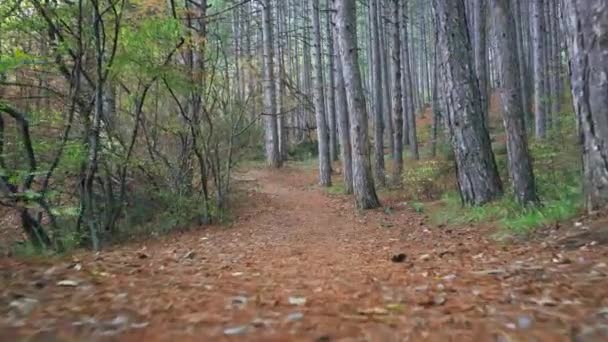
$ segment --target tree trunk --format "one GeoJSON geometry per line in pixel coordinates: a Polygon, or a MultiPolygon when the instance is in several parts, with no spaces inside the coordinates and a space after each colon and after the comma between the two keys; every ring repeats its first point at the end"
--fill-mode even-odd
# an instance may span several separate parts
{"type": "Polygon", "coordinates": [[[391,0],[392,6],[391,10],[392,14],[392,28],[391,32],[392,38],[392,44],[391,49],[393,77],[392,78],[392,116],[394,121],[393,126],[393,164],[393,183],[399,184],[401,179],[401,175],[403,168],[403,115],[402,100],[401,77],[401,55],[400,24],[399,8],[400,6],[400,0],[391,0]]]}
{"type": "Polygon", "coordinates": [[[275,168],[280,168],[282,163],[280,155],[278,131],[276,107],[276,98],[274,72],[273,39],[272,20],[272,0],[264,0],[262,14],[262,21],[264,72],[264,111],[265,133],[265,140],[266,158],[268,166],[275,168]]]}
{"type": "MultiPolygon", "coordinates": [[[[380,39],[380,54],[382,73],[383,111],[383,141],[388,140],[388,147],[391,155],[394,148],[392,139],[393,133],[391,110],[391,94],[390,92],[391,82],[389,74],[390,62],[389,45],[389,41],[387,38],[386,24],[388,21],[386,15],[385,1],[391,1],[389,0],[379,0],[378,5],[378,20],[380,39]],[[389,137],[385,140],[384,137],[389,137]]],[[[384,149],[382,161],[384,164],[384,149]]]]}
{"type": "Polygon", "coordinates": [[[605,0],[570,0],[564,2],[564,16],[568,33],[568,49],[570,57],[570,72],[573,100],[580,127],[583,149],[583,164],[585,203],[589,211],[605,208],[608,204],[608,53],[608,6],[605,0]]]}
{"type": "Polygon", "coordinates": [[[502,194],[502,185],[499,177],[489,136],[483,117],[483,112],[480,93],[473,69],[473,57],[471,53],[471,44],[465,22],[464,0],[434,0],[437,18],[438,34],[439,59],[444,73],[443,92],[446,98],[447,106],[446,118],[456,161],[458,183],[462,199],[465,204],[480,205],[496,199],[502,194]]]}
{"type": "Polygon", "coordinates": [[[383,76],[383,68],[380,51],[380,33],[378,19],[378,4],[379,0],[371,0],[369,3],[370,9],[372,56],[373,65],[372,84],[372,89],[374,101],[374,167],[375,175],[379,186],[385,186],[384,146],[383,141],[384,124],[383,120],[384,114],[384,109],[383,76]]]}
{"type": "Polygon", "coordinates": [[[407,34],[407,18],[406,16],[408,0],[403,0],[399,9],[399,13],[401,21],[400,29],[401,51],[400,60],[401,58],[401,80],[402,98],[403,138],[403,146],[410,146],[409,133],[409,122],[408,111],[409,107],[408,103],[409,99],[408,97],[409,85],[409,75],[407,72],[407,65],[408,61],[406,58],[408,57],[405,51],[408,43],[407,34]]]}
{"type": "Polygon", "coordinates": [[[319,160],[319,182],[321,186],[327,187],[331,186],[331,164],[329,148],[329,137],[325,112],[325,104],[323,80],[323,65],[322,61],[321,40],[320,15],[319,8],[319,0],[309,0],[313,26],[312,53],[313,80],[314,94],[313,98],[315,110],[315,114],[317,129],[319,160]]]}
{"type": "Polygon", "coordinates": [[[546,82],[545,47],[545,31],[544,8],[544,0],[532,0],[532,29],[533,51],[534,73],[534,104],[535,126],[535,137],[538,139],[544,139],[546,136],[547,128],[546,126],[547,122],[546,99],[547,101],[546,82]]]}
{"type": "Polygon", "coordinates": [[[432,111],[433,115],[432,128],[431,154],[434,158],[437,152],[438,134],[441,118],[441,105],[438,92],[439,92],[439,76],[441,71],[439,70],[440,66],[438,62],[438,58],[437,54],[438,50],[437,45],[438,38],[438,34],[437,29],[435,29],[434,36],[433,66],[433,76],[432,99],[432,111]]]}
{"type": "Polygon", "coordinates": [[[331,15],[333,34],[334,56],[334,61],[333,65],[335,69],[333,73],[335,80],[335,105],[338,124],[338,129],[340,144],[340,148],[343,172],[343,177],[346,194],[353,194],[353,171],[351,145],[350,126],[348,111],[348,107],[345,89],[342,64],[339,45],[338,34],[335,18],[335,0],[331,0],[331,15]]]}
{"type": "Polygon", "coordinates": [[[404,122],[407,121],[407,128],[404,123],[404,132],[407,132],[408,136],[407,140],[412,158],[419,159],[416,122],[414,104],[414,99],[412,79],[412,69],[410,66],[410,53],[408,43],[409,39],[408,32],[407,8],[408,0],[404,0],[402,6],[402,17],[403,19],[401,27],[402,56],[401,57],[403,66],[402,71],[404,80],[402,81],[403,93],[407,100],[406,103],[404,122]]]}
{"type": "Polygon", "coordinates": [[[352,155],[353,159],[353,186],[357,208],[370,209],[379,207],[380,203],[376,194],[371,170],[369,148],[367,117],[367,110],[359,67],[359,60],[357,44],[356,9],[356,3],[351,0],[336,0],[336,22],[339,34],[339,42],[348,106],[350,114],[352,155]]]}
{"type": "Polygon", "coordinates": [[[285,51],[281,34],[285,29],[283,26],[284,23],[283,16],[284,1],[278,0],[275,8],[276,14],[275,46],[276,68],[275,83],[276,81],[276,110],[277,114],[278,140],[280,157],[282,162],[287,160],[288,153],[287,140],[287,113],[284,113],[284,101],[285,89],[283,80],[285,76],[284,73],[285,69],[284,56],[285,51]]]}
{"type": "Polygon", "coordinates": [[[335,95],[336,91],[335,78],[334,71],[335,73],[335,51],[333,37],[333,33],[331,25],[331,17],[330,4],[328,0],[327,5],[327,20],[326,29],[328,53],[328,92],[327,101],[329,124],[329,135],[330,155],[331,161],[338,161],[338,145],[337,128],[336,105],[335,95]]]}
{"type": "Polygon", "coordinates": [[[493,4],[494,28],[497,46],[497,59],[502,81],[501,98],[503,109],[503,120],[507,137],[507,146],[509,173],[515,196],[521,204],[525,205],[538,203],[531,159],[529,154],[524,119],[524,111],[522,105],[519,75],[518,54],[515,31],[516,27],[514,17],[511,8],[510,0],[491,0],[493,4]]]}
{"type": "Polygon", "coordinates": [[[559,119],[558,117],[560,109],[560,96],[558,88],[559,77],[558,70],[558,66],[560,62],[558,42],[559,38],[558,36],[557,7],[557,1],[553,1],[549,3],[549,19],[547,25],[550,29],[549,30],[550,43],[548,45],[549,49],[549,81],[551,97],[550,120],[549,127],[554,128],[556,123],[559,119]]]}
{"type": "Polygon", "coordinates": [[[475,71],[479,84],[483,114],[486,121],[486,127],[489,122],[489,115],[488,110],[489,96],[488,69],[487,60],[488,62],[486,31],[487,0],[474,0],[473,6],[474,16],[474,21],[473,25],[474,33],[474,40],[474,49],[475,71]]]}
{"type": "MultiPolygon", "coordinates": [[[[310,31],[310,11],[307,1],[302,1],[304,16],[303,48],[302,47],[303,55],[303,66],[302,70],[303,94],[308,99],[313,96],[312,87],[312,71],[310,31]]],[[[308,135],[308,129],[311,127],[311,115],[310,106],[306,103],[304,106],[304,114],[302,119],[303,127],[308,135]]],[[[310,138],[309,135],[304,138],[310,138]]]]}
{"type": "Polygon", "coordinates": [[[420,9],[423,12],[421,18],[422,24],[421,28],[422,28],[421,34],[422,38],[422,48],[421,54],[423,55],[422,62],[424,78],[424,82],[425,86],[424,89],[426,93],[422,98],[426,101],[431,94],[431,80],[428,60],[431,59],[428,53],[428,39],[427,20],[427,9],[425,5],[425,8],[420,9]]]}
{"type": "Polygon", "coordinates": [[[531,126],[530,113],[531,108],[528,81],[529,81],[528,74],[526,67],[526,55],[524,51],[524,40],[523,36],[522,19],[520,16],[521,11],[520,8],[520,0],[512,0],[512,12],[514,13],[516,33],[516,39],[518,55],[518,60],[519,70],[518,70],[520,81],[519,80],[522,106],[524,113],[524,118],[527,130],[531,126]]]}

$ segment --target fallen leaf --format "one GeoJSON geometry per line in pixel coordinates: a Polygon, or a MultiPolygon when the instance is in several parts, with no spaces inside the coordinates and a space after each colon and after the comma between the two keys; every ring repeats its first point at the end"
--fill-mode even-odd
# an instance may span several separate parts
{"type": "Polygon", "coordinates": [[[193,251],[190,251],[186,253],[183,257],[185,259],[193,259],[196,255],[197,254],[193,251]]]}
{"type": "Polygon", "coordinates": [[[249,326],[247,325],[244,325],[240,326],[232,327],[224,329],[224,334],[230,336],[238,335],[242,335],[246,333],[249,329],[249,326]]]}
{"type": "Polygon", "coordinates": [[[608,307],[605,307],[601,309],[596,313],[601,316],[605,316],[608,317],[608,307]]]}
{"type": "Polygon", "coordinates": [[[456,275],[454,274],[449,274],[451,275],[447,275],[442,278],[443,280],[447,281],[451,281],[455,279],[456,277],[456,275]]]}
{"type": "Polygon", "coordinates": [[[439,306],[444,304],[447,300],[444,294],[437,294],[433,299],[433,304],[439,306]]]}
{"type": "Polygon", "coordinates": [[[259,318],[255,318],[250,324],[252,326],[258,328],[269,327],[272,321],[271,320],[259,318]]]}
{"type": "Polygon", "coordinates": [[[386,315],[390,312],[387,309],[379,307],[372,307],[374,308],[360,309],[357,312],[362,315],[386,315]]]}
{"type": "Polygon", "coordinates": [[[534,319],[530,316],[526,315],[522,315],[517,318],[517,327],[520,329],[527,329],[532,326],[533,320],[534,319]]]}
{"type": "Polygon", "coordinates": [[[386,305],[386,309],[391,311],[398,312],[402,312],[404,309],[404,305],[400,303],[390,303],[386,305]]]}
{"type": "Polygon", "coordinates": [[[140,322],[138,323],[134,323],[130,324],[130,327],[133,329],[142,329],[148,326],[149,324],[149,322],[140,322]]]}
{"type": "Polygon", "coordinates": [[[237,296],[232,298],[230,307],[231,306],[233,308],[242,309],[247,304],[248,300],[248,298],[244,296],[237,296]]]}
{"type": "Polygon", "coordinates": [[[79,282],[78,282],[74,280],[62,280],[58,282],[57,281],[57,286],[68,287],[75,287],[79,285],[79,282]]]}
{"type": "Polygon", "coordinates": [[[288,303],[292,305],[294,305],[301,306],[306,304],[307,300],[305,297],[289,297],[288,299],[288,303]]]}
{"type": "Polygon", "coordinates": [[[470,272],[471,274],[478,275],[495,275],[502,274],[506,273],[506,270],[501,268],[499,269],[491,269],[479,271],[474,271],[470,272]]]}
{"type": "Polygon", "coordinates": [[[228,319],[220,315],[207,312],[196,312],[194,313],[189,313],[181,317],[182,320],[190,324],[209,323],[224,323],[228,319]]]}
{"type": "Polygon", "coordinates": [[[9,307],[17,313],[22,316],[26,316],[30,314],[39,303],[38,299],[24,297],[19,299],[14,300],[9,303],[9,307]]]}
{"type": "Polygon", "coordinates": [[[286,319],[289,323],[290,322],[298,321],[304,318],[304,314],[300,312],[295,312],[287,315],[286,319]]]}
{"type": "Polygon", "coordinates": [[[557,301],[548,296],[545,296],[541,298],[531,298],[530,301],[538,305],[543,306],[554,306],[558,305],[557,301]]]}

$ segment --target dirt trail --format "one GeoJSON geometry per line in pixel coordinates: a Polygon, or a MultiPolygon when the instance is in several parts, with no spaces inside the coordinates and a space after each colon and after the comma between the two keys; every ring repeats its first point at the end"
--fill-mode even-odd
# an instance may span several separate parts
{"type": "Polygon", "coordinates": [[[239,182],[248,189],[231,227],[212,227],[143,243],[120,247],[95,255],[83,253],[64,260],[22,262],[11,259],[0,260],[0,340],[30,337],[41,340],[202,341],[206,340],[315,341],[457,341],[468,340],[491,341],[593,341],[608,338],[608,249],[602,245],[566,250],[551,244],[528,243],[500,244],[489,238],[488,231],[469,227],[434,228],[427,225],[423,215],[415,213],[399,202],[384,198],[383,203],[391,209],[357,213],[347,196],[329,196],[314,186],[314,172],[288,168],[280,171],[253,170],[239,176],[239,182]],[[406,255],[405,262],[393,263],[390,257],[401,252],[406,255]]]}

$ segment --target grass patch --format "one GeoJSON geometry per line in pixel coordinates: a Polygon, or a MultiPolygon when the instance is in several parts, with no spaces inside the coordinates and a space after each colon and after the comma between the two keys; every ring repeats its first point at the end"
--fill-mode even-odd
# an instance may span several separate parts
{"type": "Polygon", "coordinates": [[[413,200],[426,201],[431,201],[439,199],[442,195],[454,187],[454,173],[453,162],[446,159],[437,158],[435,159],[423,159],[419,160],[407,159],[405,163],[405,169],[402,175],[402,182],[405,194],[405,198],[413,200]]]}
{"type": "Polygon", "coordinates": [[[417,212],[420,213],[424,212],[424,204],[421,202],[416,201],[411,203],[412,208],[417,212]]]}
{"type": "MultiPolygon", "coordinates": [[[[443,193],[437,207],[432,210],[431,218],[435,224],[452,225],[479,223],[494,224],[508,233],[520,235],[524,235],[537,228],[549,225],[572,218],[580,214],[583,206],[580,161],[580,152],[576,138],[576,130],[573,122],[564,119],[559,131],[551,134],[552,138],[544,142],[534,142],[530,144],[530,151],[533,161],[537,190],[543,205],[536,207],[523,207],[514,198],[511,189],[507,188],[505,196],[498,200],[483,206],[471,207],[463,207],[458,193],[453,188],[443,193]]],[[[509,185],[506,149],[503,144],[497,143],[493,148],[504,185],[509,185]]],[[[418,185],[426,179],[426,183],[433,184],[439,180],[436,172],[427,171],[423,169],[414,172],[420,176],[412,177],[418,185]]]]}
{"type": "Polygon", "coordinates": [[[308,170],[318,168],[318,158],[314,157],[312,158],[300,160],[293,160],[288,161],[288,164],[296,168],[302,169],[306,169],[308,170]]]}
{"type": "Polygon", "coordinates": [[[582,208],[581,194],[579,190],[575,190],[570,187],[562,187],[562,195],[557,198],[544,199],[542,205],[537,207],[522,207],[512,196],[508,195],[497,201],[481,206],[472,207],[462,206],[459,196],[455,191],[445,194],[441,201],[440,209],[436,210],[432,215],[433,223],[443,225],[458,225],[476,223],[486,223],[495,224],[500,228],[518,235],[524,235],[538,228],[573,218],[579,214],[582,208]]]}
{"type": "Polygon", "coordinates": [[[324,190],[327,194],[332,195],[343,195],[346,193],[346,189],[343,182],[334,180],[332,184],[332,186],[324,188],[324,190]]]}
{"type": "Polygon", "coordinates": [[[318,157],[318,145],[316,141],[304,141],[295,145],[289,146],[288,152],[288,156],[290,160],[299,161],[305,161],[315,159],[318,157]]]}

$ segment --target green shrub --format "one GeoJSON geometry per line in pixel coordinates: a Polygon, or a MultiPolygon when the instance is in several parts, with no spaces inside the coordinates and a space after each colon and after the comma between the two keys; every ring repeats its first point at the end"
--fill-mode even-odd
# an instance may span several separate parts
{"type": "Polygon", "coordinates": [[[334,180],[332,186],[327,188],[325,188],[326,193],[330,194],[331,195],[341,195],[345,194],[346,189],[345,188],[344,183],[341,181],[334,180]]]}
{"type": "MultiPolygon", "coordinates": [[[[461,224],[485,222],[490,223],[496,223],[499,227],[516,234],[525,234],[536,228],[569,219],[579,214],[582,207],[582,196],[581,173],[579,160],[580,154],[575,135],[571,130],[564,130],[570,134],[564,134],[559,138],[552,138],[542,142],[534,142],[530,144],[530,149],[533,160],[537,190],[542,203],[539,207],[522,207],[515,199],[512,194],[511,189],[507,188],[505,196],[499,200],[482,206],[472,207],[463,207],[457,191],[449,191],[444,193],[441,199],[441,209],[435,211],[432,216],[436,224],[461,224]]],[[[502,180],[509,185],[506,155],[497,153],[497,164],[502,173],[502,180]]]]}
{"type": "Polygon", "coordinates": [[[304,141],[289,147],[288,153],[289,159],[296,161],[304,161],[316,158],[318,155],[318,145],[316,141],[304,141]]]}
{"type": "Polygon", "coordinates": [[[419,200],[433,200],[437,198],[453,185],[453,163],[448,161],[430,159],[426,160],[415,161],[411,160],[407,162],[402,178],[403,184],[408,197],[419,200]]]}
{"type": "Polygon", "coordinates": [[[424,204],[421,202],[415,201],[411,203],[412,208],[416,211],[416,212],[421,213],[424,211],[424,204]]]}

